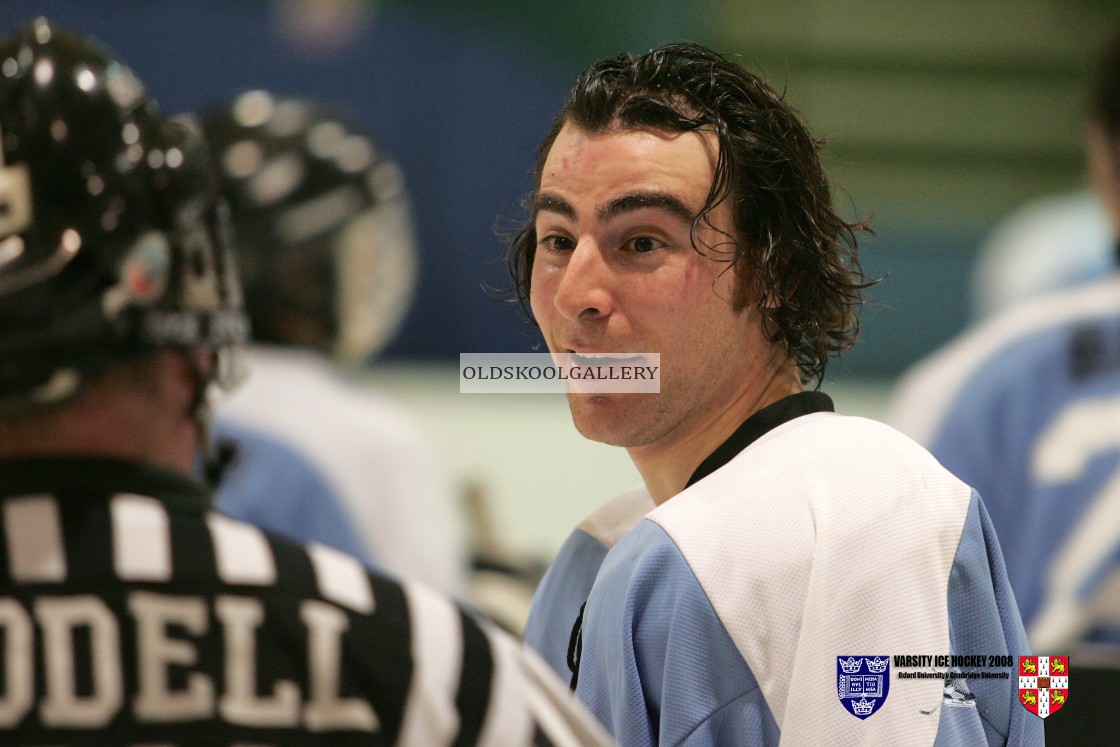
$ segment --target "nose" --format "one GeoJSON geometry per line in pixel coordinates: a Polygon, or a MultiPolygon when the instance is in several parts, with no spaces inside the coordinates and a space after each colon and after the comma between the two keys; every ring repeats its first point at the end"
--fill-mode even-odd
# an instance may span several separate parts
{"type": "Polygon", "coordinates": [[[593,240],[585,238],[580,240],[572,252],[564,269],[554,299],[557,310],[565,317],[573,321],[586,321],[609,316],[613,305],[610,268],[599,247],[593,240]]]}

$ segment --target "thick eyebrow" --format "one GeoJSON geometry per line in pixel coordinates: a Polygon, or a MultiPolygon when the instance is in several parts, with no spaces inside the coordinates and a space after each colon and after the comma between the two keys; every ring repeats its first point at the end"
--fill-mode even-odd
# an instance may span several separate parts
{"type": "Polygon", "coordinates": [[[537,194],[534,199],[534,212],[538,213],[542,211],[547,211],[556,213],[570,220],[575,220],[576,216],[575,211],[571,204],[561,198],[552,195],[544,194],[537,194]]]}
{"type": "Polygon", "coordinates": [[[612,200],[599,208],[597,212],[599,221],[605,223],[625,213],[645,209],[660,209],[679,219],[683,223],[692,224],[695,219],[695,215],[681,200],[672,195],[659,192],[638,192],[621,196],[612,200]]]}
{"type": "MultiPolygon", "coordinates": [[[[695,216],[681,200],[669,194],[658,192],[635,192],[618,197],[598,208],[597,217],[600,222],[605,223],[623,214],[644,209],[660,209],[679,219],[683,223],[690,224],[695,220],[695,216]]],[[[535,212],[547,211],[556,213],[570,220],[576,220],[576,212],[572,205],[562,198],[548,194],[537,194],[533,203],[535,212]]]]}

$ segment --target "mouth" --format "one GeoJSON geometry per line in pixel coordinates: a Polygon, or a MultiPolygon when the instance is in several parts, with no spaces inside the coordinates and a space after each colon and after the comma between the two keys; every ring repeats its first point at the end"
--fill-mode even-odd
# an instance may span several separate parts
{"type": "Polygon", "coordinates": [[[658,353],[622,352],[568,348],[563,348],[553,356],[569,394],[591,394],[658,393],[660,389],[660,357],[658,353]]]}
{"type": "Polygon", "coordinates": [[[569,356],[573,365],[587,367],[606,367],[636,365],[645,361],[645,356],[641,354],[621,353],[580,352],[567,348],[564,352],[569,356]]]}

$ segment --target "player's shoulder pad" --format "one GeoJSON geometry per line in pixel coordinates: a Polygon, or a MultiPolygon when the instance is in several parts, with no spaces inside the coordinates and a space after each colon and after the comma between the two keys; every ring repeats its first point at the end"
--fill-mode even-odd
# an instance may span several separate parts
{"type": "Polygon", "coordinates": [[[578,525],[576,529],[581,530],[600,542],[608,548],[612,547],[647,515],[656,505],[645,485],[641,484],[622,493],[594,512],[578,525]]]}

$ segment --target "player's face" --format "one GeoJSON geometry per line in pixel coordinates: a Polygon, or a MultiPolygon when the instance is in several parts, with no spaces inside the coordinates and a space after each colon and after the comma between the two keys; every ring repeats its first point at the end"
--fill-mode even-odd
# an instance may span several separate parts
{"type": "Polygon", "coordinates": [[[713,136],[697,133],[670,134],[648,131],[617,131],[592,135],[566,124],[557,137],[544,164],[536,207],[537,247],[532,274],[531,307],[552,352],[601,353],[661,353],[660,394],[584,394],[568,396],[576,427],[589,439],[627,447],[668,444],[688,437],[744,396],[751,369],[759,365],[760,351],[767,347],[754,311],[736,311],[731,303],[736,282],[735,272],[726,261],[733,229],[729,206],[720,204],[711,215],[712,228],[702,224],[697,237],[707,257],[693,249],[692,219],[704,205],[713,177],[718,147],[713,136]]]}

